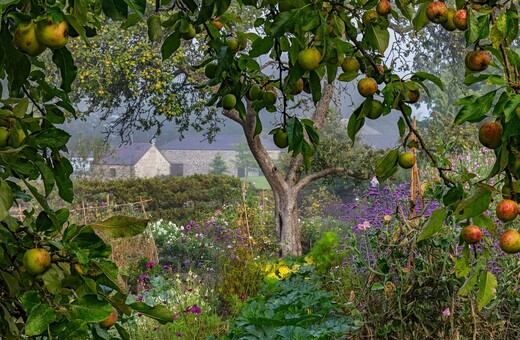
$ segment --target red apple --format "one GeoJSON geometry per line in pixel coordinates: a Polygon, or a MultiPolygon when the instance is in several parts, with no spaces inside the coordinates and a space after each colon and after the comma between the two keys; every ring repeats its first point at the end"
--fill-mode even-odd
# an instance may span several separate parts
{"type": "Polygon", "coordinates": [[[482,231],[478,226],[474,225],[470,225],[468,226],[467,226],[462,229],[461,236],[462,240],[469,244],[473,244],[478,242],[481,240],[482,236],[482,231]]]}

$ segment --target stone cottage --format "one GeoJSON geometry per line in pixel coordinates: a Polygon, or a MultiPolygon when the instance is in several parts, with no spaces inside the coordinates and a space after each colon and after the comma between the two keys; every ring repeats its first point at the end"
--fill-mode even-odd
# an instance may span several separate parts
{"type": "MultiPolygon", "coordinates": [[[[237,148],[238,144],[245,143],[245,139],[243,135],[217,135],[214,141],[210,144],[199,135],[190,135],[181,140],[174,140],[160,147],[160,151],[171,164],[171,175],[178,176],[186,176],[198,173],[206,174],[210,172],[211,168],[210,164],[218,154],[222,157],[226,164],[228,169],[227,174],[240,177],[244,177],[247,170],[236,166],[237,148]]],[[[262,138],[262,142],[272,159],[278,159],[282,150],[275,146],[270,135],[262,138]]]]}
{"type": "MultiPolygon", "coordinates": [[[[232,176],[245,177],[247,170],[236,166],[237,154],[237,145],[245,142],[243,135],[218,135],[212,144],[208,143],[199,135],[192,135],[180,140],[175,140],[159,147],[148,143],[134,143],[122,146],[113,150],[98,163],[92,166],[92,176],[104,179],[127,178],[144,178],[168,176],[188,176],[194,174],[206,174],[210,172],[212,162],[217,155],[221,156],[227,166],[227,174],[232,176]]],[[[282,151],[274,145],[270,135],[261,140],[273,159],[277,159],[282,151]]]]}
{"type": "Polygon", "coordinates": [[[105,156],[99,163],[92,166],[92,172],[95,177],[99,177],[103,179],[128,178],[149,178],[154,177],[169,176],[171,171],[169,162],[157,148],[154,144],[146,143],[131,143],[133,144],[123,145],[118,148],[114,149],[105,156]]]}

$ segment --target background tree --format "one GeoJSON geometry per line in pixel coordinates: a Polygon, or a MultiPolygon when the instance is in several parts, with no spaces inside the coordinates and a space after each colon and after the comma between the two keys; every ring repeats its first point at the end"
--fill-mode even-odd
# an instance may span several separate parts
{"type": "Polygon", "coordinates": [[[235,147],[236,154],[235,159],[235,163],[237,168],[242,168],[245,172],[245,176],[248,177],[250,172],[259,172],[260,170],[256,161],[248,146],[247,142],[244,142],[236,144],[235,147]]]}
{"type": "Polygon", "coordinates": [[[216,175],[224,174],[228,171],[228,167],[226,163],[223,159],[220,153],[217,153],[214,158],[210,164],[210,169],[209,173],[212,174],[218,174],[216,175]]]}

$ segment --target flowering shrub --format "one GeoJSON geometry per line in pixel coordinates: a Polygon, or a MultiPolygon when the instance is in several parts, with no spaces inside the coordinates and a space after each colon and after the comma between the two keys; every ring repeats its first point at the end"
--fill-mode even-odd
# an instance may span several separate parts
{"type": "Polygon", "coordinates": [[[150,337],[150,332],[157,332],[156,336],[175,335],[174,337],[186,337],[191,339],[222,333],[224,323],[217,314],[217,299],[213,290],[204,279],[191,271],[184,274],[178,273],[174,274],[169,266],[164,266],[151,262],[146,265],[145,272],[138,279],[138,291],[128,296],[128,302],[142,302],[153,305],[159,304],[165,306],[170,312],[174,320],[173,324],[161,326],[138,314],[133,314],[126,326],[129,333],[134,333],[133,338],[142,338],[140,334],[150,337]]]}
{"type": "MultiPolygon", "coordinates": [[[[425,199],[424,204],[410,201],[407,184],[383,188],[373,187],[351,204],[343,205],[331,209],[344,224],[342,237],[337,251],[338,255],[344,255],[342,265],[332,268],[328,274],[327,287],[335,292],[338,299],[344,302],[355,301],[358,311],[367,322],[360,335],[374,334],[378,337],[405,338],[411,333],[421,338],[450,338],[457,334],[470,337],[474,334],[486,334],[491,329],[507,339],[517,331],[518,315],[507,311],[520,297],[517,287],[520,283],[520,278],[516,275],[520,256],[501,254],[497,246],[493,249],[499,253],[494,262],[487,261],[487,268],[498,273],[504,267],[504,275],[499,276],[496,289],[500,299],[493,301],[477,315],[477,305],[483,297],[462,290],[461,270],[466,270],[457,263],[464,253],[470,260],[469,266],[481,266],[482,261],[476,259],[495,258],[478,247],[459,246],[460,225],[456,224],[454,218],[449,225],[442,227],[444,232],[418,243],[417,238],[425,227],[426,218],[439,204],[433,199],[425,199]],[[507,320],[501,327],[496,327],[496,321],[507,320]],[[415,216],[410,214],[411,206],[414,211],[415,216]]],[[[491,229],[494,222],[488,222],[491,229]]]]}

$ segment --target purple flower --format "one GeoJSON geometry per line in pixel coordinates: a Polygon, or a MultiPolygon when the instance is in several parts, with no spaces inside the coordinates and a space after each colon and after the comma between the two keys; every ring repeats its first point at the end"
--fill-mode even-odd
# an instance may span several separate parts
{"type": "Polygon", "coordinates": [[[153,268],[156,264],[156,262],[152,261],[153,262],[149,262],[146,264],[146,268],[153,268]]]}
{"type": "Polygon", "coordinates": [[[145,281],[143,280],[148,279],[151,277],[147,274],[143,274],[139,277],[139,281],[145,281]]]}
{"type": "Polygon", "coordinates": [[[200,307],[196,306],[198,305],[193,305],[190,310],[190,312],[197,315],[201,313],[201,311],[200,307]]]}
{"type": "Polygon", "coordinates": [[[176,312],[173,316],[174,321],[175,320],[179,318],[179,314],[177,313],[176,312]]]}
{"type": "Polygon", "coordinates": [[[184,229],[188,231],[192,229],[192,226],[190,225],[186,225],[185,227],[186,228],[184,229]]]}
{"type": "Polygon", "coordinates": [[[175,331],[176,336],[179,337],[184,337],[184,334],[181,333],[177,331],[176,333],[175,331]]]}
{"type": "Polygon", "coordinates": [[[140,295],[142,296],[137,297],[136,301],[139,302],[143,301],[144,296],[140,295]]]}
{"type": "Polygon", "coordinates": [[[232,259],[236,259],[236,255],[235,254],[231,254],[230,257],[232,259]]]}
{"type": "Polygon", "coordinates": [[[182,263],[186,265],[187,265],[191,263],[191,261],[190,260],[186,260],[182,263]]]}

